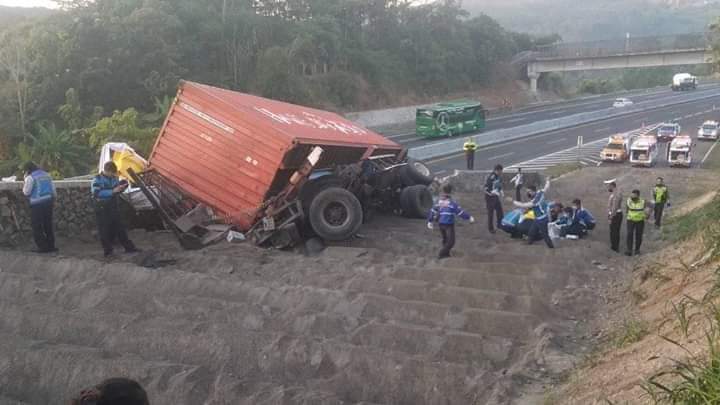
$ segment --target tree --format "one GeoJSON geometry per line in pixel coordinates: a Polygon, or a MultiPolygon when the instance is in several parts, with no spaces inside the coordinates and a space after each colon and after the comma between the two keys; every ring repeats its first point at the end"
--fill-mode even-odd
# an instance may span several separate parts
{"type": "Polygon", "coordinates": [[[27,31],[24,29],[21,31],[13,31],[5,32],[0,41],[0,68],[8,73],[15,89],[15,100],[17,109],[19,126],[22,132],[24,141],[26,139],[27,129],[26,131],[29,90],[28,75],[30,67],[30,63],[28,55],[27,43],[24,35],[27,31]]]}
{"type": "Polygon", "coordinates": [[[115,111],[112,116],[103,118],[96,122],[93,127],[86,129],[90,146],[98,150],[104,145],[109,142],[123,142],[128,143],[137,151],[142,155],[148,155],[154,142],[157,130],[153,128],[142,127],[140,121],[140,116],[137,110],[131,108],[124,111],[115,111]]]}

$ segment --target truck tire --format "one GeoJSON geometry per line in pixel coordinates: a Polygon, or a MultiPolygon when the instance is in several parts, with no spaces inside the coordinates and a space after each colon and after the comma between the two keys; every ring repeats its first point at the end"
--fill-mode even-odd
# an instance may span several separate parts
{"type": "Polygon", "coordinates": [[[347,240],[357,233],[363,221],[363,212],[361,204],[354,194],[342,188],[334,187],[330,187],[325,189],[315,196],[310,205],[309,214],[309,223],[316,234],[324,240],[333,241],[338,241],[347,240]]]}
{"type": "Polygon", "coordinates": [[[343,188],[343,181],[338,177],[333,175],[330,175],[322,177],[306,182],[299,191],[298,197],[302,203],[303,211],[306,215],[309,213],[310,207],[313,200],[320,192],[328,188],[333,187],[343,188]]]}
{"type": "Polygon", "coordinates": [[[427,186],[433,183],[433,178],[431,170],[423,162],[413,159],[409,159],[407,165],[401,167],[399,171],[401,179],[405,186],[422,185],[427,186]]]}
{"type": "Polygon", "coordinates": [[[404,215],[411,218],[426,218],[433,204],[432,194],[431,193],[427,186],[419,185],[416,185],[407,187],[401,192],[400,199],[401,206],[403,210],[404,215]]]}

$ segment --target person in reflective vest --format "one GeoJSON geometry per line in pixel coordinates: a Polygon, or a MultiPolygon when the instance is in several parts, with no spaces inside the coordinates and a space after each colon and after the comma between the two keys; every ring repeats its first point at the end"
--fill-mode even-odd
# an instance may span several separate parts
{"type": "Polygon", "coordinates": [[[626,256],[639,255],[642,242],[646,217],[646,203],[644,199],[640,198],[640,191],[636,189],[632,191],[631,196],[626,203],[627,225],[627,245],[626,256]]]}
{"type": "Polygon", "coordinates": [[[653,191],[654,213],[654,217],[655,227],[660,228],[661,226],[664,209],[668,204],[669,198],[668,188],[664,183],[663,177],[658,177],[656,184],[653,191]]]}
{"type": "Polygon", "coordinates": [[[451,198],[452,188],[449,184],[442,187],[442,193],[438,201],[429,212],[427,226],[430,230],[434,229],[434,222],[438,222],[442,237],[442,247],[437,258],[442,259],[450,257],[450,253],[455,243],[455,217],[457,216],[474,224],[475,219],[460,207],[458,203],[451,198]]]}
{"type": "Polygon", "coordinates": [[[129,238],[120,212],[118,199],[120,194],[124,192],[128,186],[127,181],[120,181],[117,176],[117,167],[112,161],[105,163],[103,172],[93,179],[91,190],[95,205],[96,218],[99,236],[104,250],[105,257],[110,257],[113,253],[113,246],[116,238],[121,243],[127,253],[137,252],[138,250],[129,238]]]}
{"type": "Polygon", "coordinates": [[[477,149],[477,145],[470,136],[463,145],[463,149],[466,155],[467,167],[468,170],[473,170],[474,168],[475,153],[477,149]]]}
{"type": "Polygon", "coordinates": [[[29,200],[31,215],[31,223],[34,241],[37,247],[36,253],[45,253],[56,252],[55,239],[53,225],[53,213],[54,203],[56,196],[56,190],[51,176],[46,172],[42,170],[33,162],[27,162],[24,168],[25,175],[23,189],[23,193],[29,200]]]}

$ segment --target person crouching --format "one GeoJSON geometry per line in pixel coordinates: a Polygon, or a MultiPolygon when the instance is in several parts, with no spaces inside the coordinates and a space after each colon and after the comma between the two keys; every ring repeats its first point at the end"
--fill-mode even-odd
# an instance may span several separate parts
{"type": "Polygon", "coordinates": [[[438,222],[442,238],[442,247],[438,255],[439,260],[450,257],[450,253],[455,244],[455,217],[457,216],[474,224],[475,219],[461,208],[458,203],[451,198],[452,188],[449,184],[442,187],[442,192],[438,201],[429,212],[427,226],[430,230],[434,229],[434,222],[438,222]]]}
{"type": "Polygon", "coordinates": [[[138,252],[138,250],[129,238],[124,224],[122,220],[118,200],[118,196],[126,190],[128,186],[127,181],[120,181],[117,176],[117,168],[114,162],[107,162],[104,166],[103,172],[94,178],[91,189],[93,198],[95,202],[96,217],[99,235],[104,251],[105,258],[113,255],[113,244],[117,238],[125,249],[126,253],[131,253],[138,252]]]}

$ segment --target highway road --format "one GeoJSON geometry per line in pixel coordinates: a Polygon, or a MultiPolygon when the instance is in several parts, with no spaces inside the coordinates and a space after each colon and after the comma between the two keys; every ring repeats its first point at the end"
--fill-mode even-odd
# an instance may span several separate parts
{"type": "MultiPolygon", "coordinates": [[[[640,112],[574,127],[546,133],[501,144],[493,145],[479,150],[476,155],[475,170],[488,170],[498,163],[508,166],[527,161],[559,151],[574,147],[577,143],[577,136],[583,136],[585,143],[590,143],[610,136],[616,133],[625,132],[641,127],[643,123],[650,124],[677,119],[683,128],[683,132],[696,137],[697,127],[704,121],[708,119],[720,119],[720,109],[712,111],[715,104],[720,108],[720,93],[717,97],[668,107],[651,111],[640,112]]],[[[461,154],[433,159],[426,162],[438,175],[449,174],[456,169],[465,169],[465,157],[461,154]]],[[[708,146],[707,142],[698,142],[698,149],[694,154],[695,158],[701,158],[708,146]]]]}
{"type": "MultiPolygon", "coordinates": [[[[601,110],[612,106],[612,101],[619,95],[596,96],[590,99],[570,101],[553,104],[530,107],[522,111],[489,119],[485,131],[514,127],[544,120],[553,119],[580,113],[601,110]]],[[[428,143],[444,141],[448,138],[440,138],[428,139],[419,137],[414,133],[414,123],[405,127],[376,128],[375,130],[383,134],[387,137],[407,147],[416,147],[428,143]]],[[[620,96],[630,98],[636,104],[642,105],[644,102],[660,100],[666,97],[680,94],[667,88],[624,94],[620,96]]],[[[714,83],[702,85],[694,92],[698,95],[720,90],[720,84],[714,83]]]]}

